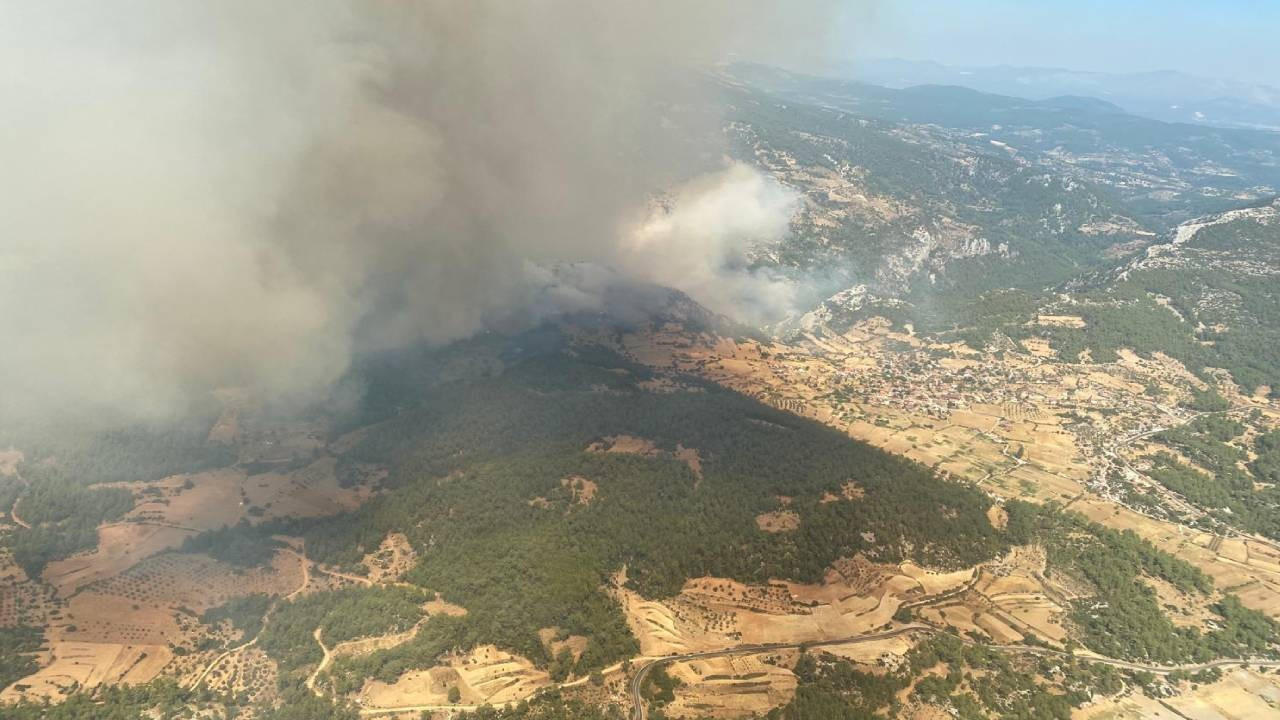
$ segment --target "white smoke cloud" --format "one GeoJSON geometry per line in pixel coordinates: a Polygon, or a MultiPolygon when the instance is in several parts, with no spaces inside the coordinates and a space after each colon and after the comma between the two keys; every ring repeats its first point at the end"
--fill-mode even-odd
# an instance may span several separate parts
{"type": "Polygon", "coordinates": [[[720,172],[703,175],[677,189],[668,202],[659,204],[630,232],[624,235],[620,248],[621,262],[633,275],[655,283],[683,289],[704,306],[741,321],[763,324],[794,311],[796,284],[765,269],[751,270],[748,254],[754,245],[772,242],[786,234],[791,219],[800,204],[799,194],[749,166],[736,162],[720,172]]]}
{"type": "Polygon", "coordinates": [[[214,387],[243,386],[278,397],[303,396],[329,386],[357,352],[422,339],[443,341],[465,336],[529,299],[528,261],[592,260],[687,289],[716,308],[750,319],[770,304],[788,302],[785,284],[739,271],[744,244],[784,231],[790,196],[739,166],[680,187],[671,212],[629,224],[653,194],[720,164],[717,117],[700,104],[699,67],[747,47],[764,56],[815,47],[832,9],[825,2],[554,0],[226,0],[219,2],[48,0],[0,5],[0,302],[0,412],[109,409],[144,415],[170,412],[214,387]]]}

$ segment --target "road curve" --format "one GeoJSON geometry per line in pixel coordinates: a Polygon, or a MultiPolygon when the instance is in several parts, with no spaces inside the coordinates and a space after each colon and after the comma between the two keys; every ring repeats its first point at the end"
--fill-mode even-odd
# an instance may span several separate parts
{"type": "MultiPolygon", "coordinates": [[[[214,669],[227,658],[255,645],[270,621],[272,614],[281,600],[277,599],[271,605],[264,614],[261,627],[254,637],[238,646],[230,649],[219,655],[202,670],[187,688],[193,690],[199,686],[210,673],[214,669]]],[[[284,601],[289,601],[304,591],[310,583],[309,562],[304,555],[286,547],[284,551],[293,554],[301,560],[302,564],[303,579],[298,588],[284,597],[284,601]]],[[[317,628],[317,642],[319,640],[317,628]]]]}
{"type": "Polygon", "coordinates": [[[641,667],[631,681],[629,689],[633,705],[632,720],[645,720],[646,712],[641,690],[644,681],[650,671],[656,667],[691,660],[742,654],[756,654],[764,652],[856,644],[895,637],[915,632],[937,635],[941,634],[950,635],[970,645],[977,645],[1002,652],[1066,658],[1108,665],[1122,669],[1165,675],[1179,671],[1192,673],[1205,670],[1248,665],[1259,667],[1280,668],[1280,661],[1252,659],[1222,659],[1201,663],[1173,665],[1147,665],[1089,653],[1074,653],[1037,646],[1017,645],[1000,645],[981,643],[927,625],[913,624],[891,630],[839,639],[796,643],[779,643],[744,645],[718,650],[667,656],[652,660],[641,667]]]}
{"type": "Polygon", "coordinates": [[[15,500],[9,513],[9,517],[18,525],[26,529],[31,529],[31,525],[24,521],[18,514],[18,509],[21,499],[19,495],[15,500]]]}
{"type": "Polygon", "coordinates": [[[776,643],[741,645],[723,649],[668,656],[652,660],[641,667],[631,681],[630,686],[633,707],[632,720],[645,720],[645,710],[641,689],[644,681],[650,671],[657,667],[677,662],[742,654],[757,654],[763,652],[855,644],[891,638],[915,632],[936,633],[936,629],[926,625],[913,624],[891,630],[832,640],[824,640],[795,643],[776,643]]]}
{"type": "Polygon", "coordinates": [[[315,689],[315,685],[318,678],[333,660],[331,649],[325,645],[322,639],[322,626],[317,626],[313,634],[313,637],[321,649],[323,654],[322,661],[306,680],[305,683],[306,688],[314,693],[318,696],[324,695],[315,689]]]}

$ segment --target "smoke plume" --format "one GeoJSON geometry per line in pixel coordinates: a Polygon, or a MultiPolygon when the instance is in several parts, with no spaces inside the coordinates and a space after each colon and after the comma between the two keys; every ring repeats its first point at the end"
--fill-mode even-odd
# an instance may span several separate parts
{"type": "Polygon", "coordinates": [[[280,397],[303,396],[329,386],[356,353],[423,339],[441,342],[466,336],[537,292],[536,263],[560,259],[596,261],[630,276],[681,286],[716,309],[751,320],[790,297],[784,282],[742,270],[744,245],[783,234],[793,202],[787,191],[743,166],[729,165],[714,142],[721,121],[702,99],[700,68],[744,49],[758,59],[804,60],[794,50],[815,48],[833,8],[778,0],[340,0],[212,2],[50,0],[0,6],[0,146],[5,160],[0,175],[0,332],[7,341],[0,355],[0,403],[10,412],[118,410],[143,416],[172,411],[214,387],[239,386],[280,397]]]}

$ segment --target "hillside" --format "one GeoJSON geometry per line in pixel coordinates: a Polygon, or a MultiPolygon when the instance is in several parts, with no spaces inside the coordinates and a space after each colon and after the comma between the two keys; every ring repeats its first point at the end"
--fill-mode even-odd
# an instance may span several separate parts
{"type": "Polygon", "coordinates": [[[1076,98],[1029,101],[952,87],[926,86],[895,90],[847,81],[815,78],[752,65],[732,65],[720,76],[730,113],[728,131],[740,154],[802,193],[806,202],[789,238],[755,250],[755,263],[789,272],[833,295],[827,311],[846,314],[877,298],[910,300],[917,321],[954,325],[950,310],[998,287],[1037,291],[1125,261],[1182,223],[1209,212],[1224,211],[1273,195],[1280,184],[1280,134],[1169,124],[1117,112],[1115,107],[1076,98]]]}
{"type": "Polygon", "coordinates": [[[374,716],[486,720],[941,717],[1085,718],[1232,706],[1245,716],[1271,711],[1280,661],[1280,204],[1280,140],[1266,133],[1160,123],[1083,96],[1030,101],[943,86],[890,89],[737,64],[712,74],[706,104],[672,108],[664,131],[697,148],[692,129],[723,109],[730,150],[803,198],[787,236],[750,248],[751,267],[788,277],[817,300],[774,328],[748,328],[707,310],[684,293],[568,261],[542,267],[546,296],[575,295],[590,278],[590,308],[523,325],[504,321],[461,341],[362,351],[326,398],[304,404],[269,403],[245,388],[221,388],[181,421],[0,425],[0,714],[17,718],[146,717],[289,720],[374,716]]]}
{"type": "MultiPolygon", "coordinates": [[[[178,532],[120,563],[118,541],[103,531],[94,554],[52,562],[43,577],[56,588],[24,622],[44,631],[48,650],[14,673],[7,699],[53,697],[72,713],[85,696],[108,697],[116,683],[154,681],[139,695],[109,696],[122,707],[162,696],[267,714],[281,702],[342,718],[346,708],[465,707],[527,700],[510,717],[578,717],[634,705],[632,687],[657,716],[737,716],[746,708],[800,718],[819,707],[869,711],[901,703],[880,695],[849,696],[849,684],[870,688],[866,664],[895,663],[883,683],[918,708],[975,702],[991,711],[1063,717],[1093,694],[1115,694],[1126,676],[1111,665],[1076,660],[1032,682],[1022,675],[1043,662],[1035,652],[1066,652],[1081,645],[1116,663],[1191,664],[1275,650],[1276,628],[1197,569],[1134,535],[1118,533],[1077,514],[1001,496],[1001,486],[955,481],[959,458],[987,453],[976,446],[941,464],[897,447],[874,448],[809,416],[809,406],[719,376],[723,369],[803,362],[814,380],[825,355],[712,330],[716,318],[673,292],[645,322],[580,317],[511,336],[491,334],[441,349],[422,348],[369,357],[347,379],[365,388],[362,403],[334,405],[306,429],[234,404],[239,431],[217,436],[238,450],[239,466],[126,486],[138,504],[120,526],[178,532]],[[1166,636],[1180,619],[1132,584],[1139,575],[1194,600],[1208,620],[1166,636]],[[185,509],[230,485],[246,499],[232,515],[186,530],[185,509]],[[983,673],[983,683],[923,683],[939,659],[983,673]],[[144,653],[130,664],[122,641],[143,626],[144,653]],[[848,659],[804,651],[825,643],[845,644],[848,659]],[[670,655],[677,659],[654,666],[636,660],[670,655]],[[308,497],[306,506],[284,501],[290,492],[308,497]],[[698,660],[699,653],[727,653],[722,660],[698,660]]],[[[31,653],[25,636],[13,651],[31,653]]],[[[13,527],[10,539],[35,531],[13,527]]]]}

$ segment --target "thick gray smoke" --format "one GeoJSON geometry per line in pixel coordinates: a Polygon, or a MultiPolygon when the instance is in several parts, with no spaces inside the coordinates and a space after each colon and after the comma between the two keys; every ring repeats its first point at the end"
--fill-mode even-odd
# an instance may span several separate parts
{"type": "Polygon", "coordinates": [[[698,101],[699,69],[734,52],[796,61],[795,48],[815,49],[834,8],[779,0],[525,0],[114,2],[48,0],[0,5],[0,207],[4,236],[0,243],[0,404],[21,412],[77,407],[147,414],[170,411],[215,387],[241,386],[278,396],[304,395],[331,384],[356,352],[421,339],[444,341],[464,336],[526,301],[538,282],[528,263],[557,259],[598,261],[633,276],[683,287],[718,310],[753,318],[763,306],[789,301],[786,284],[732,270],[745,244],[784,233],[793,201],[787,192],[744,167],[728,164],[713,142],[720,121],[698,101]],[[655,210],[659,192],[671,201],[655,210]]]}

